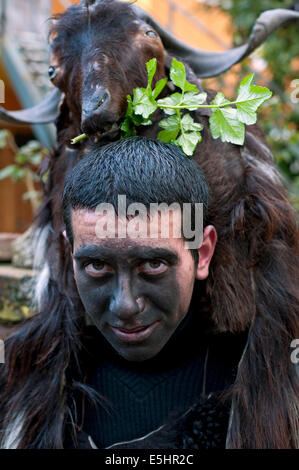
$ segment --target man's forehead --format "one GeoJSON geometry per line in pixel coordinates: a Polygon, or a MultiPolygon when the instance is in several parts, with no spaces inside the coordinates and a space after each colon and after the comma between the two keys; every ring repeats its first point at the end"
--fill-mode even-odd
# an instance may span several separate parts
{"type": "Polygon", "coordinates": [[[178,242],[180,238],[181,222],[180,214],[170,212],[166,218],[160,214],[152,220],[150,217],[142,218],[137,216],[127,218],[119,217],[115,214],[97,214],[96,211],[85,209],[72,210],[72,223],[74,242],[76,246],[80,246],[90,244],[101,246],[110,246],[115,248],[124,249],[139,245],[140,246],[157,246],[157,242],[162,246],[174,241],[178,242]]]}

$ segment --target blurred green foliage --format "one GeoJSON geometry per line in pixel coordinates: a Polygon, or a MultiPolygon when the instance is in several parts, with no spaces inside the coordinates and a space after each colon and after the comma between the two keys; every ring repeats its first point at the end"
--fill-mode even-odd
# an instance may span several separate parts
{"type": "Polygon", "coordinates": [[[48,150],[42,147],[39,141],[31,140],[21,147],[20,148],[16,145],[13,134],[9,130],[5,130],[0,130],[0,150],[6,147],[10,147],[15,153],[15,163],[7,166],[0,171],[0,181],[6,178],[10,178],[14,181],[22,180],[26,184],[27,191],[23,194],[23,198],[30,201],[34,213],[36,212],[41,201],[41,192],[35,189],[34,183],[41,181],[37,174],[37,170],[40,165],[43,158],[48,154],[48,150]]]}
{"type": "MultiPolygon", "coordinates": [[[[255,72],[257,82],[273,90],[273,96],[263,107],[258,121],[265,131],[268,142],[273,152],[275,161],[280,171],[294,206],[299,210],[299,134],[298,130],[299,116],[299,31],[298,22],[292,22],[285,26],[280,28],[269,36],[265,43],[258,49],[256,56],[265,61],[266,69],[259,72],[250,67],[250,59],[242,61],[240,73],[241,77],[246,73],[255,72]]],[[[257,18],[263,11],[276,8],[287,8],[299,10],[299,3],[281,0],[262,0],[258,2],[254,0],[218,0],[219,7],[231,16],[234,27],[233,35],[234,39],[234,46],[238,46],[247,42],[253,26],[257,18]]],[[[220,75],[219,84],[223,83],[223,79],[220,75]]]]}

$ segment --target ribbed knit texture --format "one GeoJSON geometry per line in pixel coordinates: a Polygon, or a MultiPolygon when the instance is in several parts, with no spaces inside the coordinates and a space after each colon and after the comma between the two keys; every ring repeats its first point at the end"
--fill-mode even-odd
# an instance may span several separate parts
{"type": "Polygon", "coordinates": [[[163,425],[172,414],[185,411],[191,406],[198,401],[203,391],[204,365],[207,358],[205,390],[206,394],[224,389],[232,383],[235,370],[241,350],[231,336],[220,335],[215,342],[208,341],[199,329],[199,324],[196,314],[189,313],[171,339],[159,354],[152,359],[138,363],[130,362],[120,357],[98,333],[97,346],[93,357],[103,358],[91,365],[91,370],[87,383],[106,398],[99,409],[89,403],[85,403],[84,425],[83,430],[91,436],[98,448],[104,448],[117,442],[128,441],[145,435],[163,425]],[[207,357],[207,347],[209,351],[207,357]]]}

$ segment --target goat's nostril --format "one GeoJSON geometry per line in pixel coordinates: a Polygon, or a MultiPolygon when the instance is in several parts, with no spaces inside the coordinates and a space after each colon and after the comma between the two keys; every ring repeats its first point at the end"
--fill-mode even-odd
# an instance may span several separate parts
{"type": "Polygon", "coordinates": [[[96,97],[95,96],[88,100],[82,108],[82,113],[85,119],[86,118],[92,116],[93,114],[97,114],[102,111],[100,109],[108,100],[109,102],[109,93],[105,91],[101,96],[96,99],[96,97]]]}
{"type": "Polygon", "coordinates": [[[103,97],[101,99],[95,109],[97,109],[103,105],[107,99],[108,98],[108,94],[106,93],[104,93],[103,97]]]}

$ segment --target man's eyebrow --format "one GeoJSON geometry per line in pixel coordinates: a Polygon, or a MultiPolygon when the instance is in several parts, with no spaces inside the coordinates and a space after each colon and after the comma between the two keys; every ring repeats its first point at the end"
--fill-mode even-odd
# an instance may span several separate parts
{"type": "Polygon", "coordinates": [[[102,247],[97,245],[86,245],[79,248],[74,255],[74,259],[89,258],[110,257],[111,257],[111,250],[106,247],[102,247]]]}
{"type": "Polygon", "coordinates": [[[149,259],[162,258],[169,262],[174,263],[178,262],[179,257],[176,251],[167,248],[159,247],[138,246],[128,249],[128,254],[130,258],[136,258],[144,260],[149,259]]]}
{"type": "MultiPolygon", "coordinates": [[[[152,247],[140,245],[136,246],[133,246],[125,250],[128,259],[139,259],[144,260],[158,258],[162,258],[171,263],[175,263],[178,262],[179,257],[177,252],[171,249],[160,247],[152,247]]],[[[119,252],[116,247],[106,246],[90,245],[86,245],[78,249],[74,255],[74,259],[88,258],[92,258],[96,259],[100,258],[105,259],[115,259],[119,258],[119,252]]]]}

